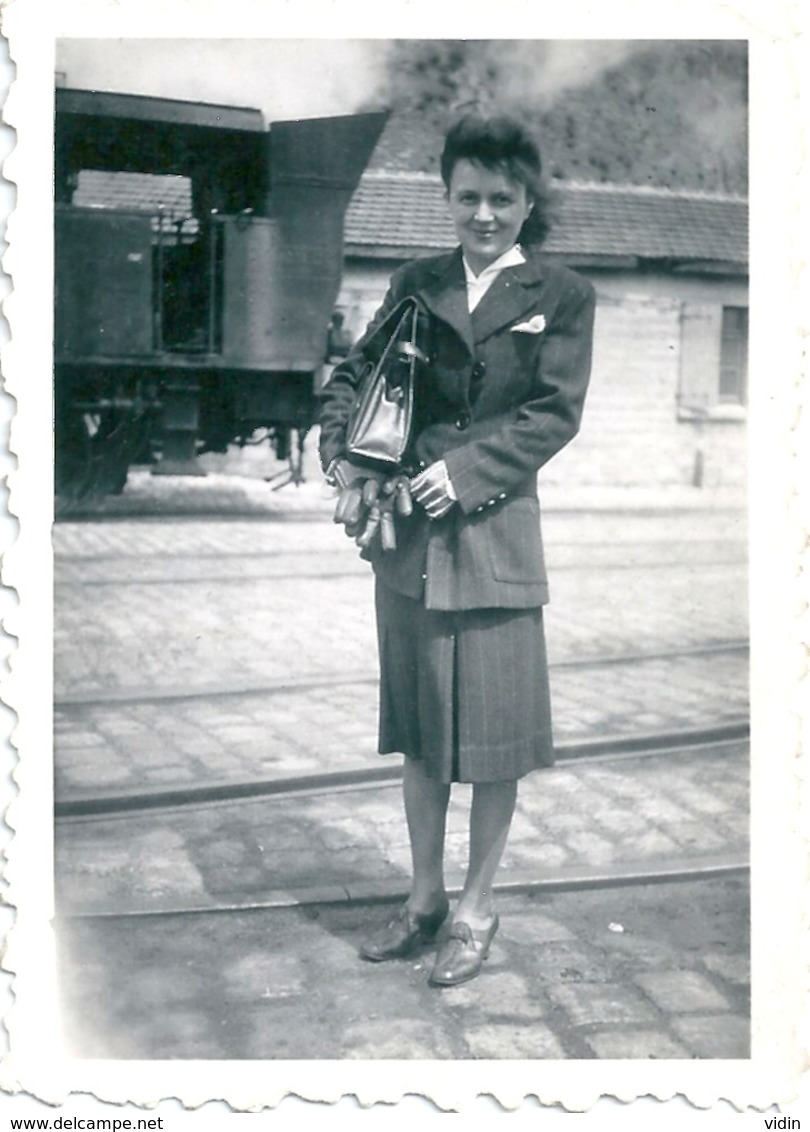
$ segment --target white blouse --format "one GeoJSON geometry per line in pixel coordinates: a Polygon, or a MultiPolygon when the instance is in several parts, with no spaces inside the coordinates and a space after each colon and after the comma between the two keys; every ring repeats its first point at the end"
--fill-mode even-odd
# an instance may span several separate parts
{"type": "Polygon", "coordinates": [[[526,262],[525,257],[519,245],[515,244],[485,268],[476,277],[466,259],[463,260],[467,286],[468,309],[471,313],[476,307],[501,271],[508,267],[518,265],[526,262]]]}

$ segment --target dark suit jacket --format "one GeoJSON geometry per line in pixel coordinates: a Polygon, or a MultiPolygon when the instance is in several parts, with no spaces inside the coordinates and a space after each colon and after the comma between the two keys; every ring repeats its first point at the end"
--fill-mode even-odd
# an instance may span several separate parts
{"type": "MultiPolygon", "coordinates": [[[[577,433],[590,372],[595,293],[590,284],[570,270],[544,262],[527,248],[525,264],[503,270],[470,315],[461,252],[411,262],[395,272],[383,304],[366,333],[371,333],[392,306],[409,294],[417,295],[430,313],[430,366],[417,390],[414,452],[423,467],[443,458],[459,499],[444,518],[432,522],[417,504],[411,519],[397,519],[397,550],[388,553],[376,548],[371,556],[377,576],[396,591],[425,601],[429,608],[448,610],[496,607],[531,607],[547,602],[548,592],[540,529],[535,473],[577,433]],[[541,333],[511,329],[541,314],[546,323],[541,333]]],[[[346,421],[358,386],[364,337],[335,371],[321,395],[321,457],[324,468],[344,451],[346,421]]]]}

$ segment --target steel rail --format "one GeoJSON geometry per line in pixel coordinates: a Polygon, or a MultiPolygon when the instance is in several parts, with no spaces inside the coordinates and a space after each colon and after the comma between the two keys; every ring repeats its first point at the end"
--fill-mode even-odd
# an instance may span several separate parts
{"type": "MultiPolygon", "coordinates": [[[[378,672],[364,669],[333,675],[323,674],[262,680],[223,687],[222,683],[200,684],[194,687],[166,685],[162,686],[86,689],[55,694],[54,706],[60,709],[81,708],[97,705],[185,701],[203,698],[207,700],[260,695],[265,696],[325,688],[377,683],[378,672]]],[[[690,657],[749,651],[748,640],[729,640],[666,651],[600,655],[584,658],[567,658],[549,663],[550,670],[597,668],[607,666],[627,665],[690,657]]]]}
{"type": "MultiPolygon", "coordinates": [[[[652,861],[640,868],[628,863],[601,868],[587,867],[571,867],[545,873],[512,872],[494,885],[495,892],[502,895],[534,895],[694,881],[709,881],[744,875],[749,872],[749,860],[741,855],[715,854],[668,857],[666,862],[652,861]]],[[[101,911],[86,911],[57,908],[57,922],[106,922],[120,920],[151,919],[301,908],[332,905],[357,906],[399,902],[408,897],[408,891],[400,877],[384,881],[359,882],[351,884],[268,891],[263,897],[236,901],[207,900],[177,905],[167,901],[140,908],[111,907],[101,911]]],[[[450,897],[458,897],[462,890],[461,884],[450,884],[447,890],[450,897]]]]}
{"type": "MultiPolygon", "coordinates": [[[[192,558],[196,561],[213,561],[254,559],[307,558],[318,551],[310,547],[289,547],[291,548],[224,551],[215,550],[198,552],[179,551],[175,552],[162,550],[145,556],[141,553],[122,551],[108,551],[88,554],[56,551],[56,563],[102,565],[130,561],[140,565],[145,561],[169,564],[192,558]]],[[[614,552],[631,547],[634,552],[641,550],[659,549],[664,553],[672,548],[672,540],[634,538],[631,542],[603,541],[587,542],[555,540],[547,553],[561,555],[565,552],[587,552],[606,547],[614,552]]],[[[714,537],[697,543],[744,550],[748,544],[744,538],[724,539],[714,537]]],[[[357,562],[362,569],[367,570],[367,564],[362,561],[350,544],[344,544],[338,553],[357,562]]],[[[687,564],[667,557],[665,564],[674,567],[687,564]]],[[[746,565],[747,557],[743,554],[734,559],[735,564],[746,565]]],[[[321,553],[336,553],[333,548],[321,548],[321,553]]],[[[642,568],[647,564],[634,562],[635,568],[642,568]]],[[[713,565],[700,559],[699,565],[713,565]]],[[[715,564],[725,565],[730,563],[723,561],[715,564]]]]}
{"type": "MultiPolygon", "coordinates": [[[[337,771],[321,771],[264,779],[210,781],[200,785],[124,789],[113,792],[88,792],[57,800],[54,807],[54,819],[61,824],[141,816],[145,813],[228,805],[268,798],[283,798],[362,789],[376,789],[397,784],[402,778],[402,763],[382,760],[378,763],[358,766],[337,771]]],[[[712,727],[693,728],[670,732],[606,736],[561,744],[555,749],[558,763],[617,761],[696,752],[704,748],[737,748],[749,735],[749,721],[741,719],[712,727]]]]}

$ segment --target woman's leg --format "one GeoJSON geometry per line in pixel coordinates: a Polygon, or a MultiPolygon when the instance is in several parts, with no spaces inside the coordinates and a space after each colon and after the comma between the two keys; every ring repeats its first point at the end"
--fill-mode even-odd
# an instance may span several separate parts
{"type": "Polygon", "coordinates": [[[447,809],[450,795],[450,786],[432,779],[425,774],[418,761],[405,757],[404,766],[403,793],[412,854],[413,877],[408,906],[411,912],[416,914],[433,912],[441,905],[445,897],[444,872],[444,845],[447,809]]]}
{"type": "Polygon", "coordinates": [[[494,878],[504,850],[516,802],[517,782],[475,783],[470,818],[470,839],[469,862],[464,888],[453,919],[466,923],[473,931],[488,928],[494,915],[492,892],[494,878]]]}

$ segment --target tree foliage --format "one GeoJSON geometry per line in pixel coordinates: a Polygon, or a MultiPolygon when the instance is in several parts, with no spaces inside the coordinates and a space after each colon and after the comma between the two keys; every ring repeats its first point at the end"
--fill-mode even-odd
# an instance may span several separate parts
{"type": "Polygon", "coordinates": [[[745,194],[747,185],[746,44],[741,41],[662,41],[585,45],[522,41],[448,41],[398,40],[390,46],[388,88],[382,93],[394,110],[375,163],[396,168],[436,170],[443,132],[460,113],[476,107],[485,112],[502,110],[520,117],[531,127],[540,141],[546,170],[551,177],[571,180],[629,183],[745,194]]]}

